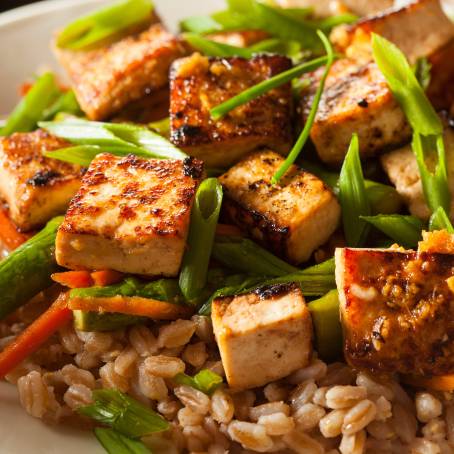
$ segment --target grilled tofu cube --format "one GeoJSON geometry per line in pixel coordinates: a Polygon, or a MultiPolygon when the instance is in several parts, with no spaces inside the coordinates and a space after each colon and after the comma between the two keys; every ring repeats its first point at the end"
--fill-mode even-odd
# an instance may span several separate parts
{"type": "MultiPolygon", "coordinates": [[[[386,154],[381,157],[381,163],[390,180],[407,205],[410,213],[422,219],[429,219],[431,212],[426,203],[424,195],[419,171],[415,156],[410,145],[401,148],[386,154]]],[[[454,130],[446,124],[444,132],[444,138],[448,178],[448,182],[451,194],[454,196],[454,130]]],[[[454,220],[454,199],[451,204],[450,217],[454,220]]],[[[435,159],[434,155],[431,159],[435,159]]]]}
{"type": "MultiPolygon", "coordinates": [[[[402,110],[392,94],[384,77],[375,63],[371,62],[362,64],[349,59],[342,59],[335,62],[328,76],[317,114],[311,130],[311,138],[321,160],[332,165],[338,165],[342,163],[354,132],[358,133],[360,152],[363,157],[373,156],[383,149],[390,149],[402,145],[411,138],[411,129],[402,110]]],[[[301,107],[303,124],[307,120],[323,69],[319,69],[311,75],[311,86],[303,93],[301,107]]]]}
{"type": "Polygon", "coordinates": [[[209,34],[205,37],[217,42],[225,44],[242,48],[252,46],[252,45],[269,38],[269,34],[262,30],[240,30],[236,31],[228,31],[220,32],[209,34]]]}
{"type": "Polygon", "coordinates": [[[57,234],[56,245],[56,256],[58,264],[71,269],[109,269],[147,276],[176,276],[180,268],[189,226],[191,210],[195,193],[203,172],[202,162],[188,158],[184,161],[176,160],[145,160],[132,155],[123,158],[101,153],[92,162],[83,179],[81,188],[73,199],[57,234]]]}
{"type": "Polygon", "coordinates": [[[80,166],[70,164],[54,159],[43,157],[43,151],[51,151],[69,146],[67,142],[53,136],[42,130],[28,133],[16,133],[8,137],[0,137],[0,197],[4,199],[9,206],[9,214],[14,223],[22,230],[27,231],[41,226],[54,216],[64,213],[72,197],[77,191],[81,182],[82,174],[80,166]]]}
{"type": "Polygon", "coordinates": [[[261,288],[249,293],[232,297],[222,297],[214,300],[212,306],[212,318],[214,331],[229,386],[238,389],[247,389],[261,386],[284,377],[308,364],[312,353],[312,326],[311,317],[300,289],[296,284],[280,284],[261,288]]]}
{"type": "Polygon", "coordinates": [[[292,97],[290,84],[277,88],[246,104],[235,109],[221,119],[216,121],[211,118],[210,109],[236,95],[247,88],[290,68],[292,62],[286,57],[274,55],[261,55],[248,60],[243,58],[207,58],[194,53],[192,56],[175,62],[171,71],[171,141],[176,145],[192,155],[203,160],[208,167],[226,167],[236,162],[247,153],[261,146],[268,146],[281,153],[289,152],[292,136],[291,125],[292,109],[292,97]]]}
{"type": "Polygon", "coordinates": [[[454,273],[454,255],[425,252],[391,250],[346,249],[336,250],[336,280],[339,293],[341,318],[344,334],[344,351],[346,359],[353,367],[369,369],[378,372],[429,375],[438,375],[454,372],[454,327],[452,323],[454,315],[454,295],[449,285],[454,273]]]}
{"type": "Polygon", "coordinates": [[[168,73],[171,63],[185,54],[184,46],[160,24],[154,24],[144,31],[121,39],[113,44],[84,52],[75,52],[66,50],[56,49],[57,58],[69,75],[81,108],[91,120],[99,120],[107,118],[118,112],[130,103],[145,97],[152,99],[156,97],[160,101],[160,90],[168,88],[168,73]]]}
{"type": "Polygon", "coordinates": [[[285,160],[279,155],[271,151],[254,152],[219,178],[224,188],[224,212],[228,218],[260,243],[287,261],[298,264],[309,259],[313,251],[327,241],[337,228],[340,216],[340,208],[336,198],[330,189],[317,177],[294,166],[288,171],[277,185],[271,185],[271,177],[285,160]]]}
{"type": "Polygon", "coordinates": [[[341,26],[334,30],[331,37],[339,51],[345,53],[347,57],[368,61],[372,60],[371,46],[370,44],[372,33],[376,33],[388,39],[398,46],[412,63],[419,57],[426,56],[431,54],[445,45],[454,37],[454,25],[446,15],[441,7],[440,0],[416,0],[399,8],[391,9],[373,16],[369,16],[353,25],[341,26]]]}

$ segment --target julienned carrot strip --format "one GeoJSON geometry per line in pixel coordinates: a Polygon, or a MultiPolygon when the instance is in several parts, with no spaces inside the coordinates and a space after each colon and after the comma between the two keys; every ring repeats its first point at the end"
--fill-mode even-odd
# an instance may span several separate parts
{"type": "Polygon", "coordinates": [[[115,284],[119,282],[124,278],[123,274],[117,271],[111,270],[102,270],[96,271],[91,273],[91,277],[93,281],[95,286],[99,286],[103,287],[115,284]]]}
{"type": "Polygon", "coordinates": [[[446,392],[453,391],[454,389],[454,374],[447,374],[449,375],[435,376],[430,378],[416,377],[407,376],[403,378],[403,381],[408,384],[413,386],[446,392]]]}
{"type": "Polygon", "coordinates": [[[84,288],[93,286],[94,282],[91,275],[89,271],[66,271],[68,272],[55,273],[51,275],[52,280],[64,286],[71,288],[84,288]]]}
{"type": "Polygon", "coordinates": [[[9,251],[13,251],[22,244],[29,239],[29,235],[26,235],[19,232],[14,224],[9,217],[7,210],[2,208],[0,211],[0,242],[4,244],[9,251]]]}
{"type": "Polygon", "coordinates": [[[236,226],[228,224],[222,224],[218,223],[216,227],[216,235],[225,236],[241,236],[241,237],[245,236],[243,232],[236,226]]]}
{"type": "Polygon", "coordinates": [[[2,378],[20,364],[24,360],[38,349],[60,328],[72,319],[72,312],[67,306],[67,294],[61,294],[57,300],[51,305],[49,309],[45,312],[22,332],[19,336],[0,353],[0,378],[2,378]]]}

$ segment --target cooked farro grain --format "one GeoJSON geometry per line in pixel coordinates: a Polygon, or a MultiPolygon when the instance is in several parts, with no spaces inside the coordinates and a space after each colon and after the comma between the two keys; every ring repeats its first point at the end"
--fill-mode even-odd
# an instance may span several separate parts
{"type": "Polygon", "coordinates": [[[342,427],[343,423],[347,410],[341,409],[337,409],[339,410],[334,410],[325,415],[320,421],[319,424],[320,431],[324,437],[329,438],[338,437],[342,432],[342,427]]]}
{"type": "Polygon", "coordinates": [[[141,357],[144,357],[155,354],[158,350],[158,343],[156,338],[153,334],[150,329],[143,325],[139,325],[131,328],[129,332],[129,340],[132,346],[141,357]]]}
{"type": "Polygon", "coordinates": [[[195,323],[196,327],[195,333],[198,338],[207,343],[210,343],[214,341],[213,327],[212,326],[211,318],[206,316],[195,315],[190,319],[195,323]]]}
{"type": "Polygon", "coordinates": [[[206,344],[203,342],[198,342],[194,344],[190,344],[186,346],[182,354],[182,359],[194,367],[199,368],[204,365],[208,357],[208,354],[206,350],[206,344]]]}
{"type": "Polygon", "coordinates": [[[120,375],[115,372],[115,367],[113,362],[107,363],[99,369],[99,373],[102,383],[103,387],[115,389],[116,388],[123,392],[127,392],[129,388],[129,382],[127,378],[120,375]]]}
{"type": "Polygon", "coordinates": [[[305,431],[309,431],[318,426],[320,420],[326,413],[325,409],[319,406],[312,403],[308,403],[303,405],[295,412],[293,416],[296,422],[298,429],[305,431]]]}
{"type": "Polygon", "coordinates": [[[427,422],[434,418],[436,418],[441,415],[442,411],[442,404],[439,399],[438,399],[431,394],[426,392],[417,392],[415,399],[417,419],[422,422],[427,422]]]}
{"type": "Polygon", "coordinates": [[[170,348],[179,347],[187,344],[193,335],[196,329],[196,325],[193,321],[189,320],[177,320],[169,324],[162,326],[159,331],[158,342],[158,346],[163,347],[170,348]]]}
{"type": "Polygon", "coordinates": [[[339,446],[339,449],[342,454],[362,454],[364,451],[366,439],[366,434],[364,430],[359,431],[351,435],[343,434],[342,440],[339,446]]]}
{"type": "Polygon", "coordinates": [[[302,383],[301,383],[291,392],[290,397],[291,406],[294,411],[298,410],[299,408],[312,400],[314,395],[317,390],[317,386],[314,381],[311,379],[302,383]]]}
{"type": "Polygon", "coordinates": [[[70,354],[74,354],[82,352],[84,345],[76,333],[71,323],[69,323],[64,327],[59,330],[59,336],[60,342],[66,352],[70,354]]]}
{"type": "Polygon", "coordinates": [[[327,365],[323,362],[317,359],[316,359],[307,367],[299,370],[291,374],[288,378],[288,382],[292,384],[298,384],[311,379],[316,381],[322,379],[326,375],[327,371],[327,365]]]}
{"type": "Polygon", "coordinates": [[[92,390],[86,386],[82,384],[72,384],[67,390],[63,397],[64,402],[68,405],[68,407],[74,410],[82,406],[90,404],[92,401],[92,390]]]}
{"type": "Polygon", "coordinates": [[[139,365],[138,380],[140,389],[143,395],[144,395],[150,399],[159,401],[166,399],[168,395],[168,391],[167,386],[163,378],[151,374],[148,370],[144,361],[139,365]]]}
{"type": "Polygon", "coordinates": [[[365,428],[368,424],[374,420],[377,412],[376,406],[371,400],[365,399],[354,406],[345,414],[342,430],[343,435],[351,435],[365,428]]]}
{"type": "Polygon", "coordinates": [[[198,414],[205,415],[209,412],[211,405],[210,399],[207,395],[200,391],[194,388],[184,385],[175,388],[174,391],[175,394],[182,404],[188,407],[193,411],[198,414]]]}
{"type": "Polygon", "coordinates": [[[188,407],[183,407],[185,408],[181,408],[178,412],[178,420],[181,425],[181,426],[185,427],[186,426],[193,426],[200,425],[202,424],[204,420],[204,416],[202,414],[198,413],[195,412],[188,407]]]}
{"type": "Polygon", "coordinates": [[[220,423],[228,423],[233,419],[235,409],[233,400],[231,396],[222,389],[218,389],[212,394],[211,405],[211,414],[214,420],[220,423]]]}
{"type": "Polygon", "coordinates": [[[258,420],[258,424],[264,426],[267,434],[271,436],[275,436],[284,435],[292,432],[295,427],[295,422],[293,418],[288,416],[281,412],[277,412],[269,415],[260,416],[258,420]]]}
{"type": "Polygon", "coordinates": [[[248,422],[233,420],[228,427],[228,433],[231,438],[241,444],[246,449],[250,449],[259,452],[268,452],[273,446],[273,441],[271,437],[267,435],[265,427],[258,424],[248,422]]]}
{"type": "Polygon", "coordinates": [[[61,370],[61,374],[64,381],[68,386],[75,384],[80,384],[92,390],[95,386],[95,378],[92,373],[86,370],[80,369],[75,366],[70,364],[65,366],[61,370]]]}
{"type": "Polygon", "coordinates": [[[393,405],[393,421],[395,430],[398,436],[402,442],[406,443],[410,443],[416,435],[417,427],[417,421],[415,415],[406,409],[405,407],[398,403],[393,405]]]}
{"type": "Polygon", "coordinates": [[[178,412],[181,408],[181,405],[176,399],[169,397],[165,399],[158,402],[157,407],[157,411],[163,415],[163,416],[169,420],[171,420],[176,417],[176,416],[178,412]]]}
{"type": "Polygon", "coordinates": [[[313,438],[308,435],[296,430],[288,434],[283,437],[283,440],[287,446],[295,452],[299,454],[323,454],[324,450],[323,446],[317,441],[313,438]]]}
{"type": "Polygon", "coordinates": [[[117,357],[114,362],[114,369],[115,373],[124,377],[131,377],[135,373],[136,367],[136,363],[139,357],[137,351],[132,347],[126,347],[117,357]]]}
{"type": "Polygon", "coordinates": [[[356,386],[350,386],[335,386],[328,390],[326,394],[326,401],[329,408],[335,409],[346,408],[350,407],[366,397],[367,395],[366,389],[364,387],[356,386]]]}
{"type": "Polygon", "coordinates": [[[275,402],[267,403],[253,407],[249,408],[249,416],[252,421],[257,421],[261,416],[270,415],[274,413],[279,413],[277,412],[283,413],[287,416],[289,416],[291,411],[290,406],[284,402],[280,401],[281,402],[275,402]]]}
{"type": "Polygon", "coordinates": [[[112,334],[107,332],[90,332],[76,331],[76,333],[79,338],[84,344],[84,349],[91,353],[100,355],[109,351],[114,341],[112,334]]]}
{"type": "Polygon", "coordinates": [[[286,400],[288,396],[289,392],[287,388],[279,383],[271,383],[266,385],[263,390],[265,398],[270,402],[286,400]]]}
{"type": "Polygon", "coordinates": [[[101,364],[101,359],[96,355],[92,353],[86,351],[82,351],[82,352],[76,354],[74,358],[74,361],[78,367],[85,369],[91,369],[98,368],[101,364]]]}
{"type": "Polygon", "coordinates": [[[149,374],[153,375],[157,377],[168,378],[172,378],[176,376],[176,375],[185,371],[185,363],[179,358],[162,355],[158,355],[154,356],[151,356],[145,359],[142,366],[144,370],[149,374]]]}

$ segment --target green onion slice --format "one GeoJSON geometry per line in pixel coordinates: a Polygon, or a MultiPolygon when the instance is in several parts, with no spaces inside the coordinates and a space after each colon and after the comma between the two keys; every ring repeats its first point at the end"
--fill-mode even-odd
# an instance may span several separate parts
{"type": "Polygon", "coordinates": [[[192,301],[198,296],[205,286],[207,278],[208,267],[217,224],[223,197],[222,187],[216,178],[208,178],[201,183],[197,191],[191,215],[191,220],[187,244],[187,249],[184,255],[179,281],[181,290],[183,294],[188,301],[192,301]]]}
{"type": "Polygon", "coordinates": [[[297,141],[284,162],[272,177],[272,183],[276,184],[293,164],[299,155],[307,141],[318,110],[318,108],[328,74],[334,61],[334,54],[333,49],[327,37],[320,31],[316,31],[323,44],[327,53],[327,60],[325,70],[321,79],[312,103],[311,109],[303,129],[297,141]]]}
{"type": "Polygon", "coordinates": [[[103,428],[95,428],[94,431],[96,437],[108,454],[151,454],[151,451],[140,441],[132,439],[123,435],[119,432],[113,429],[103,428]]]}
{"type": "Polygon", "coordinates": [[[177,384],[190,386],[201,391],[206,394],[211,395],[223,382],[222,377],[214,372],[208,369],[202,369],[193,377],[183,373],[178,374],[174,379],[177,384]]]}
{"type": "Polygon", "coordinates": [[[454,228],[445,210],[440,206],[433,214],[430,219],[429,224],[429,230],[432,231],[437,230],[441,230],[445,229],[452,234],[454,233],[454,228]]]}
{"type": "Polygon", "coordinates": [[[342,209],[344,232],[348,245],[352,247],[358,247],[364,243],[369,230],[368,225],[360,216],[370,216],[370,206],[365,189],[365,184],[359,154],[359,147],[358,136],[354,134],[351,141],[349,149],[343,163],[339,179],[339,198],[342,209]]]}
{"type": "Polygon", "coordinates": [[[123,0],[110,6],[106,7],[77,19],[66,27],[57,37],[57,46],[63,48],[80,51],[86,50],[117,36],[126,30],[146,22],[151,19],[152,13],[154,7],[151,0],[123,0]]]}

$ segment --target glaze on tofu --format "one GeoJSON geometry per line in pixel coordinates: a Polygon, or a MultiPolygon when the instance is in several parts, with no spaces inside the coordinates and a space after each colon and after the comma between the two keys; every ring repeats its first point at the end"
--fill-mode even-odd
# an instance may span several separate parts
{"type": "Polygon", "coordinates": [[[249,293],[231,297],[223,297],[215,299],[212,304],[212,318],[214,331],[229,386],[236,389],[247,389],[257,387],[285,377],[296,370],[308,365],[312,352],[312,341],[313,335],[311,317],[298,284],[281,284],[260,288],[249,293]]]}
{"type": "Polygon", "coordinates": [[[220,179],[225,195],[223,210],[228,219],[237,225],[265,247],[269,248],[277,255],[293,263],[298,264],[309,259],[314,250],[326,242],[336,229],[340,218],[340,206],[332,191],[317,177],[294,166],[288,171],[277,185],[271,185],[271,178],[284,160],[280,155],[272,151],[259,151],[252,154],[227,171],[220,179]]]}
{"type": "Polygon", "coordinates": [[[8,137],[0,137],[0,196],[7,202],[11,219],[21,230],[26,231],[40,227],[53,217],[64,213],[72,196],[78,191],[83,173],[81,167],[43,156],[43,151],[51,151],[67,147],[68,143],[42,130],[28,133],[16,133],[8,137]]]}
{"type": "Polygon", "coordinates": [[[57,235],[56,244],[56,258],[59,265],[72,269],[109,269],[137,275],[174,277],[178,274],[185,246],[194,196],[203,173],[203,163],[190,157],[185,160],[146,160],[135,156],[119,157],[108,154],[100,154],[92,162],[83,179],[81,188],[72,201],[57,235]]]}
{"type": "Polygon", "coordinates": [[[130,103],[145,98],[156,99],[158,104],[161,100],[160,91],[168,89],[168,71],[173,60],[182,57],[186,51],[178,39],[165,30],[162,24],[154,24],[144,31],[121,39],[113,44],[93,50],[75,52],[56,48],[56,53],[60,63],[68,73],[81,108],[91,120],[100,120],[108,118],[117,113],[130,103]]]}
{"type": "Polygon", "coordinates": [[[451,282],[454,274],[454,255],[441,253],[392,250],[354,249],[345,248],[336,250],[336,280],[339,293],[341,317],[344,333],[344,351],[346,359],[353,367],[364,368],[377,372],[423,375],[440,375],[454,372],[454,326],[452,322],[454,315],[454,287],[451,282]]]}
{"type": "MultiPolygon", "coordinates": [[[[430,218],[431,213],[426,203],[424,195],[419,171],[415,156],[410,144],[399,149],[389,152],[381,157],[381,161],[383,168],[399,194],[405,202],[411,214],[419,218],[426,220],[430,218]]],[[[444,139],[449,188],[452,195],[454,196],[454,129],[446,123],[444,131],[444,139]]],[[[450,217],[454,220],[454,198],[451,204],[450,217]]],[[[432,156],[428,161],[433,160],[436,156],[432,156]]]]}
{"type": "Polygon", "coordinates": [[[236,95],[242,91],[291,67],[291,61],[286,57],[275,55],[258,55],[251,59],[237,58],[208,58],[194,53],[191,57],[179,60],[173,64],[170,77],[171,97],[170,103],[171,133],[171,141],[186,152],[203,160],[208,167],[226,167],[236,162],[247,153],[261,146],[266,146],[284,154],[289,151],[292,141],[292,96],[290,83],[268,92],[260,97],[235,109],[219,120],[212,120],[210,113],[210,109],[236,95]]]}
{"type": "MultiPolygon", "coordinates": [[[[311,138],[321,160],[329,165],[341,165],[345,156],[353,133],[358,133],[360,152],[363,157],[372,157],[382,150],[391,149],[406,143],[411,138],[411,129],[402,110],[392,94],[384,77],[374,62],[359,63],[349,59],[340,59],[334,63],[328,76],[315,120],[311,130],[311,138]]],[[[311,85],[303,94],[301,103],[302,121],[306,122],[323,71],[323,67],[310,76],[311,85]]]]}

